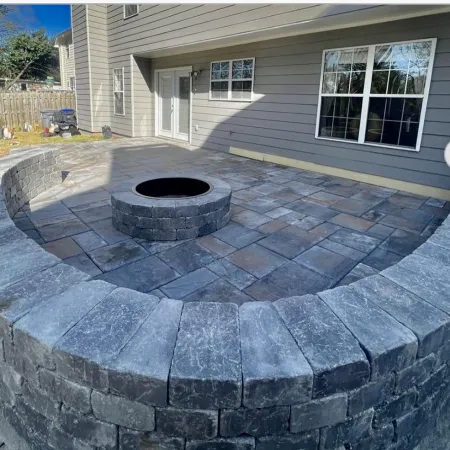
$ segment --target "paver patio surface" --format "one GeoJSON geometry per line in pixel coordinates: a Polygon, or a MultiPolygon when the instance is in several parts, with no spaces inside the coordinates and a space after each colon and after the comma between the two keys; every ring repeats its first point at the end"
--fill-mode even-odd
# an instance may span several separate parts
{"type": "Polygon", "coordinates": [[[65,173],[64,182],[32,200],[14,218],[16,225],[47,250],[94,277],[138,290],[190,301],[233,301],[239,304],[254,300],[275,300],[281,297],[317,292],[335,286],[349,283],[390,266],[412,252],[430,236],[450,212],[450,203],[372,185],[239,157],[233,155],[176,145],[155,139],[146,138],[92,143],[62,149],[62,169],[65,173]],[[166,172],[177,172],[192,175],[210,175],[227,181],[233,189],[231,222],[211,235],[188,241],[154,242],[131,238],[112,227],[110,193],[126,190],[150,176],[162,175],[166,172]]]}

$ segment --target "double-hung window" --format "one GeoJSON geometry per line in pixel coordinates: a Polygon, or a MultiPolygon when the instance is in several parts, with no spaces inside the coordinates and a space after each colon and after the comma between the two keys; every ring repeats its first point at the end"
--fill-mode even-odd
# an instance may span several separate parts
{"type": "Polygon", "coordinates": [[[125,115],[124,98],[124,68],[117,69],[113,69],[113,91],[114,113],[116,115],[125,115]]]}
{"type": "Polygon", "coordinates": [[[431,77],[436,39],[422,40],[324,51],[323,58],[316,132],[316,137],[328,139],[350,141],[365,144],[409,150],[419,150],[431,77]]]}
{"type": "Polygon", "coordinates": [[[124,19],[137,15],[139,13],[139,9],[137,4],[125,4],[127,5],[123,5],[124,11],[124,19]]]}
{"type": "Polygon", "coordinates": [[[210,90],[210,100],[228,100],[251,101],[252,97],[254,77],[254,72],[255,58],[246,58],[244,59],[228,60],[211,63],[210,90]]]}

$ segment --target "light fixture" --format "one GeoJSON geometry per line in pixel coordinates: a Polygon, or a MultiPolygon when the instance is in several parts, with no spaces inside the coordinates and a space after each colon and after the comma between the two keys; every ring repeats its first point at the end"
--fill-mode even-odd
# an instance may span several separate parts
{"type": "Polygon", "coordinates": [[[196,80],[198,79],[196,78],[200,75],[201,71],[202,70],[195,70],[191,72],[190,73],[191,77],[195,78],[193,79],[196,80]]]}

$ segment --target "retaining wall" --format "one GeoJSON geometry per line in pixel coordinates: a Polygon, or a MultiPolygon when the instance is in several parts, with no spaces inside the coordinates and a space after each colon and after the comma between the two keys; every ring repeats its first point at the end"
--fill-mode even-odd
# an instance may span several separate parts
{"type": "Polygon", "coordinates": [[[213,303],[189,303],[156,297],[98,281],[89,281],[89,276],[61,262],[17,230],[8,215],[13,215],[25,202],[61,180],[58,149],[44,152],[27,152],[0,161],[2,196],[0,200],[0,361],[0,433],[9,448],[15,449],[230,450],[407,449],[445,449],[449,438],[447,421],[450,407],[450,388],[447,374],[450,355],[450,222],[448,218],[430,239],[404,260],[372,277],[322,293],[267,302],[253,302],[242,305],[213,303]]]}

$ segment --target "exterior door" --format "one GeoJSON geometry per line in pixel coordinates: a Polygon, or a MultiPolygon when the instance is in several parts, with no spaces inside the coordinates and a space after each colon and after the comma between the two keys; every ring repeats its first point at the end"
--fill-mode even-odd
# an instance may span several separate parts
{"type": "Polygon", "coordinates": [[[164,71],[159,72],[159,135],[180,140],[189,141],[190,123],[190,103],[191,81],[189,70],[185,69],[180,70],[164,71]]]}
{"type": "Polygon", "coordinates": [[[173,101],[174,95],[174,76],[173,72],[160,72],[159,77],[159,100],[160,98],[159,106],[159,135],[167,137],[173,137],[174,127],[173,109],[174,105],[173,101]]]}

